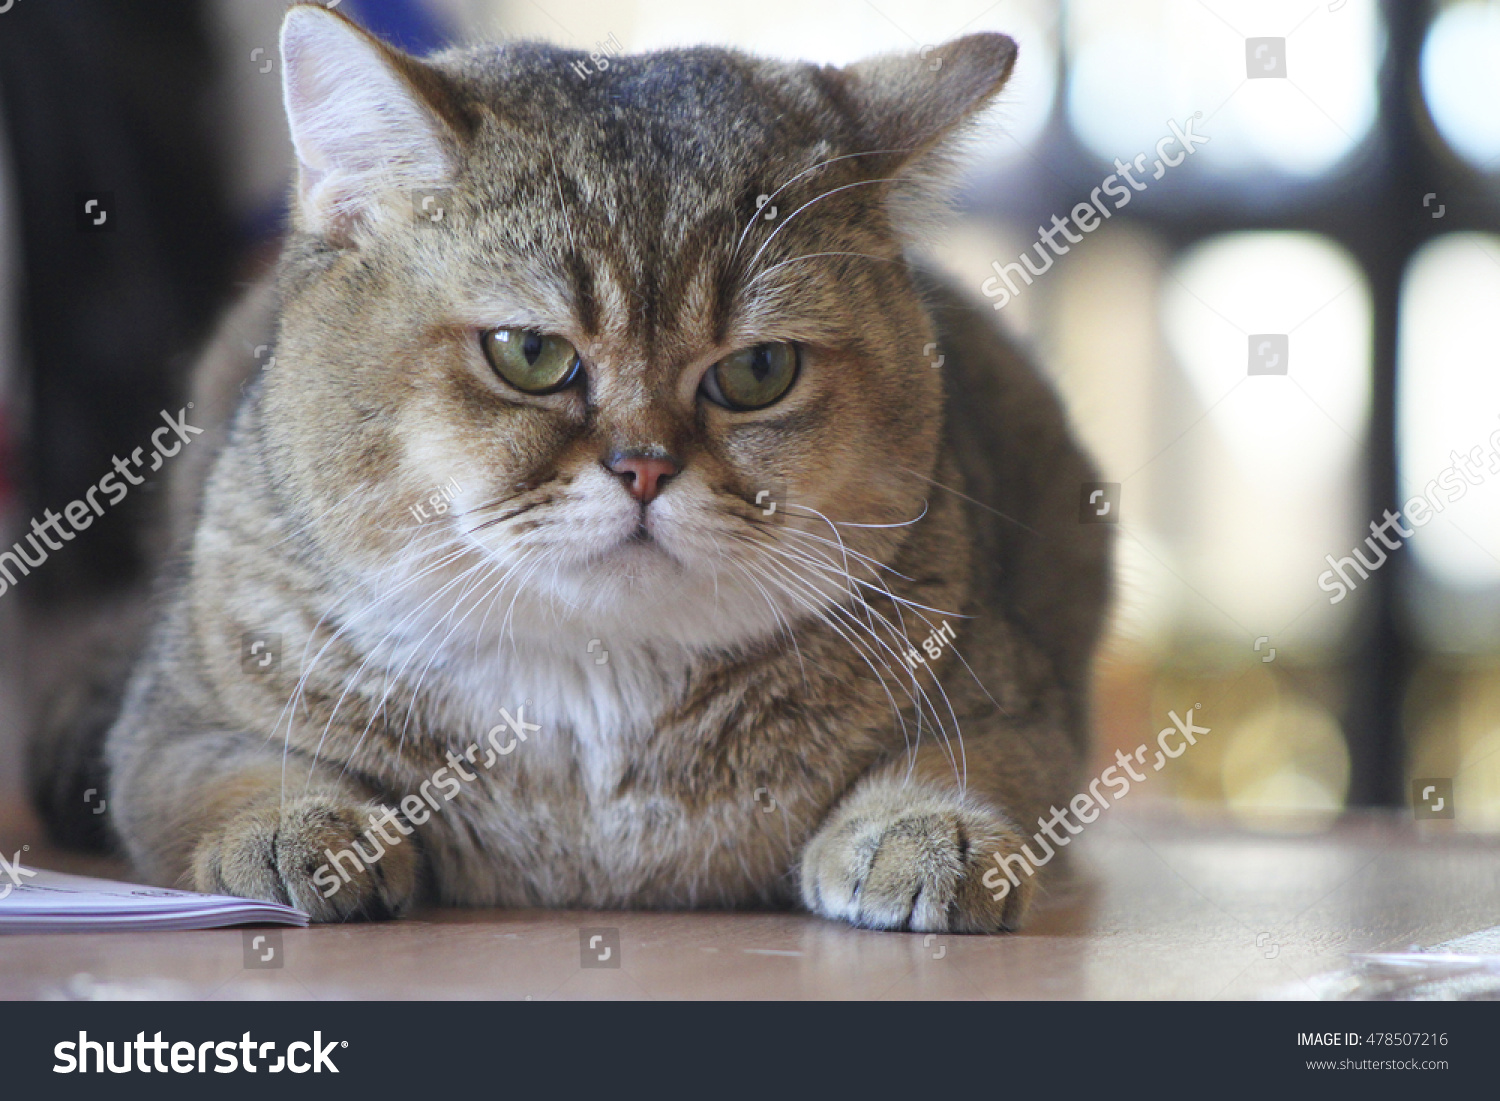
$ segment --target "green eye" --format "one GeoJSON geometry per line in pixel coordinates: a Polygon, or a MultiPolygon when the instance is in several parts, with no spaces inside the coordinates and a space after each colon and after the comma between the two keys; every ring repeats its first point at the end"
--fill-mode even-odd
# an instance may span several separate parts
{"type": "Polygon", "coordinates": [[[717,404],[735,411],[753,410],[769,406],[785,395],[797,378],[800,366],[800,349],[794,343],[765,343],[733,353],[713,366],[704,377],[703,388],[705,395],[717,404]]]}
{"type": "Polygon", "coordinates": [[[487,331],[481,335],[481,344],[488,362],[501,378],[515,388],[529,394],[548,394],[564,388],[574,380],[579,370],[579,357],[573,346],[563,338],[525,329],[503,328],[487,331]]]}

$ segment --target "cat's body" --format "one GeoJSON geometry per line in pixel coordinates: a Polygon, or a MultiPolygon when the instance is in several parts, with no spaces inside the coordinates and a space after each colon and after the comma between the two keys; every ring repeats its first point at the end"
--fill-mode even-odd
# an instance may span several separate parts
{"type": "Polygon", "coordinates": [[[424,67],[379,49],[328,12],[295,8],[287,28],[288,99],[303,169],[299,225],[279,268],[275,359],[255,376],[201,498],[195,534],[107,745],[115,830],[143,874],[157,881],[296,902],[321,918],[399,912],[421,896],[456,905],[660,907],[788,904],[874,926],[982,931],[1014,926],[1033,887],[985,878],[1074,787],[1086,742],[1089,665],[1108,586],[1105,529],[1078,525],[1078,488],[1092,477],[1052,393],[970,306],[906,266],[899,186],[918,182],[924,157],[1004,81],[1014,49],[996,37],[952,44],[943,88],[922,89],[928,70],[897,58],[839,72],[698,51],[617,60],[590,85],[565,64],[574,55],[530,46],[449,55],[424,67]],[[531,398],[486,375],[472,333],[507,324],[563,335],[580,353],[581,385],[531,398]],[[741,346],[799,348],[796,381],[773,404],[747,411],[708,402],[698,380],[741,346]],[[441,187],[446,225],[414,220],[411,193],[441,187]],[[349,107],[349,76],[382,85],[378,111],[349,107]],[[356,841],[366,862],[328,862],[356,841]]]}

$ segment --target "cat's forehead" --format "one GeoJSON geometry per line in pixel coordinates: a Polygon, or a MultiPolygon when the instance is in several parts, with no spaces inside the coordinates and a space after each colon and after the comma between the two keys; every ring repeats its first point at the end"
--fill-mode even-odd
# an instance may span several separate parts
{"type": "Polygon", "coordinates": [[[523,127],[543,121],[591,140],[599,154],[607,156],[650,147],[660,157],[686,162],[760,140],[790,137],[798,116],[820,113],[817,68],[807,65],[763,61],[723,49],[700,47],[591,60],[588,54],[540,43],[514,43],[445,55],[437,64],[466,94],[486,104],[501,116],[523,127]]]}
{"type": "Polygon", "coordinates": [[[759,61],[724,50],[702,48],[613,57],[602,71],[584,54],[531,42],[457,55],[443,64],[481,120],[475,152],[497,176],[546,162],[578,183],[583,198],[633,194],[637,200],[736,196],[750,184],[771,190],[804,166],[812,149],[830,149],[830,130],[841,129],[811,67],[759,61]]]}
{"type": "MultiPolygon", "coordinates": [[[[479,119],[469,151],[468,178],[519,253],[528,258],[531,280],[569,308],[586,333],[625,333],[652,346],[686,332],[721,340],[733,319],[755,305],[744,293],[744,274],[762,244],[780,228],[779,209],[800,192],[777,191],[834,155],[826,106],[810,66],[781,66],[707,48],[609,59],[609,68],[582,76],[574,66],[589,63],[586,54],[526,43],[446,59],[443,67],[463,91],[479,119]]],[[[788,246],[817,221],[815,211],[780,242],[788,246]]]]}

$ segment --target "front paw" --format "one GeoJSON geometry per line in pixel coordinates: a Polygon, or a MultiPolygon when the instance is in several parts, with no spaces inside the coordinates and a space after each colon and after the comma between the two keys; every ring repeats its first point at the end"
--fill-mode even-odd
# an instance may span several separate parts
{"type": "Polygon", "coordinates": [[[1005,856],[1018,852],[1023,839],[1002,817],[951,795],[891,787],[887,792],[863,792],[834,814],[805,849],[800,871],[801,896],[814,913],[870,928],[930,932],[997,932],[1017,929],[1035,887],[1030,876],[1023,877],[1018,889],[998,875],[994,890],[983,882],[986,872],[996,868],[995,853],[1005,856]]]}
{"type": "Polygon", "coordinates": [[[243,811],[200,841],[193,858],[194,887],[201,892],[261,899],[291,905],[307,912],[314,921],[377,920],[399,916],[413,902],[418,884],[419,857],[415,837],[405,837],[389,817],[382,822],[384,836],[399,841],[389,845],[369,821],[381,808],[327,797],[310,796],[243,811]]]}

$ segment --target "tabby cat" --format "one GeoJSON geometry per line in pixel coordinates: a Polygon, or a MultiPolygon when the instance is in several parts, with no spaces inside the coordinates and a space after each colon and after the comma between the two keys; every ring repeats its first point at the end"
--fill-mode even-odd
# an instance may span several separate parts
{"type": "Polygon", "coordinates": [[[1036,889],[1029,874],[1012,890],[994,869],[1035,832],[1028,824],[1071,795],[1087,745],[1090,664],[1108,594],[1108,528],[1078,523],[1079,487],[1094,476],[1052,392],[975,307],[908,259],[942,200],[958,142],[1007,81],[1017,50],[1004,35],[974,34],[928,52],[821,68],[702,47],[604,59],[535,42],[457,49],[420,61],[386,46],[334,11],[299,4],[283,23],[284,99],[299,167],[292,224],[274,281],[240,308],[209,362],[195,410],[238,404],[185,523],[184,550],[161,584],[161,615],[133,670],[106,747],[113,829],[141,875],[155,882],[292,903],[324,921],[399,915],[413,904],[621,908],[788,906],[872,928],[962,932],[1014,929],[1036,889]]]}

